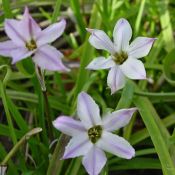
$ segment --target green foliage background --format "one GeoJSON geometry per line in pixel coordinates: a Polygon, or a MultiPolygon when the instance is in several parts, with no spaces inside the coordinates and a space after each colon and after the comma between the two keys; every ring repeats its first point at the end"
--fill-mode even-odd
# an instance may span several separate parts
{"type": "MultiPolygon", "coordinates": [[[[175,2],[166,0],[99,0],[56,0],[42,0],[38,1],[30,0],[20,0],[16,1],[2,0],[0,3],[0,41],[6,40],[7,38],[3,30],[4,18],[21,18],[25,6],[28,6],[32,15],[39,23],[43,28],[56,21],[61,18],[65,18],[67,22],[66,30],[63,36],[53,44],[65,54],[65,62],[70,66],[75,66],[69,74],[61,74],[57,72],[47,72],[45,77],[48,94],[50,110],[50,115],[53,120],[61,114],[76,116],[76,99],[79,92],[83,90],[88,92],[96,101],[101,107],[102,113],[106,113],[108,110],[115,109],[126,108],[132,106],[138,107],[139,111],[133,118],[129,125],[117,133],[128,139],[136,150],[136,157],[130,160],[124,160],[109,154],[108,157],[108,162],[101,174],[106,175],[113,171],[117,174],[121,170],[124,174],[129,174],[128,170],[134,169],[138,173],[141,169],[148,173],[150,169],[161,170],[164,175],[175,175],[175,132],[173,132],[175,123],[175,93],[174,89],[175,83],[175,43],[174,39],[175,17],[175,2]],[[88,42],[89,34],[85,31],[85,27],[102,29],[111,36],[115,23],[121,17],[126,18],[131,24],[133,31],[133,38],[139,36],[156,37],[157,39],[149,55],[143,59],[147,72],[147,77],[153,79],[153,83],[146,81],[128,81],[124,89],[111,96],[110,91],[107,87],[106,81],[107,71],[89,71],[85,69],[88,63],[94,58],[102,54],[107,56],[107,53],[95,50],[88,42]]],[[[9,152],[30,129],[40,127],[44,130],[29,139],[25,139],[15,151],[13,156],[8,161],[8,175],[16,175],[20,174],[27,175],[64,175],[87,174],[81,164],[81,158],[65,160],[60,160],[63,151],[68,139],[59,132],[53,128],[55,141],[49,139],[46,119],[44,111],[44,99],[41,89],[34,71],[34,67],[31,59],[26,59],[20,62],[15,65],[11,65],[11,59],[0,57],[0,95],[2,102],[0,105],[0,161],[4,160],[9,152]]]]}

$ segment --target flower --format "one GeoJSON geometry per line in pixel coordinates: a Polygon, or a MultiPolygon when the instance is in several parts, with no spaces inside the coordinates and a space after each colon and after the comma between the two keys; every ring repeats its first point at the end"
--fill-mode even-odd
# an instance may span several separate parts
{"type": "Polygon", "coordinates": [[[96,29],[87,29],[87,31],[91,33],[91,35],[89,39],[90,44],[96,48],[97,49],[105,50],[109,52],[111,54],[106,60],[105,57],[98,57],[91,62],[87,67],[87,69],[95,70],[102,69],[110,69],[107,79],[107,83],[110,88],[111,88],[111,92],[112,94],[118,90],[123,88],[125,84],[126,80],[126,76],[127,77],[131,79],[146,79],[146,72],[143,63],[139,60],[137,59],[146,56],[149,52],[156,38],[138,37],[129,45],[129,42],[131,38],[132,34],[132,30],[130,25],[126,19],[121,18],[116,24],[114,28],[113,34],[114,44],[109,38],[104,31],[96,29]]]}
{"type": "Polygon", "coordinates": [[[11,57],[12,57],[12,64],[13,64],[19,61],[32,55],[32,59],[34,63],[38,66],[43,69],[51,70],[68,71],[69,69],[64,66],[61,60],[63,58],[63,54],[55,48],[48,44],[56,40],[63,32],[65,28],[66,23],[64,19],[62,19],[59,23],[55,23],[46,28],[47,29],[42,30],[29,13],[29,11],[27,7],[26,7],[24,12],[23,17],[21,20],[7,19],[5,21],[5,31],[8,36],[11,40],[6,41],[0,43],[0,55],[11,57]]]}
{"type": "Polygon", "coordinates": [[[64,152],[63,159],[72,158],[80,156],[84,156],[82,160],[82,164],[83,164],[87,172],[91,175],[96,175],[100,173],[105,164],[107,160],[104,150],[115,155],[123,158],[130,159],[135,155],[135,151],[131,145],[123,138],[111,133],[113,131],[119,129],[124,126],[128,124],[133,114],[136,110],[136,108],[124,109],[116,111],[106,115],[104,118],[100,119],[100,113],[98,105],[95,102],[87,93],[81,92],[78,97],[77,108],[77,112],[79,117],[81,121],[75,120],[68,116],[61,116],[56,119],[53,123],[54,127],[66,134],[73,137],[72,138],[66,147],[64,152]]]}

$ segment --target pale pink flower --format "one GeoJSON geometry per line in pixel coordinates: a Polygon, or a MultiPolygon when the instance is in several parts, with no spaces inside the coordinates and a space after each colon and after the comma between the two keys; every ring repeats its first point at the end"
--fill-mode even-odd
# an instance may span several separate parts
{"type": "Polygon", "coordinates": [[[12,57],[12,64],[16,63],[17,62],[30,56],[32,56],[32,59],[34,63],[38,66],[43,69],[52,70],[64,71],[68,71],[68,67],[67,69],[62,62],[63,54],[55,48],[50,45],[50,43],[56,40],[63,32],[65,28],[66,23],[64,19],[57,23],[53,24],[46,28],[47,29],[42,30],[29,13],[29,11],[27,7],[26,7],[23,16],[24,17],[20,20],[10,19],[6,19],[5,22],[5,31],[8,36],[11,40],[6,41],[0,43],[0,55],[6,56],[8,57],[12,57]]]}
{"type": "Polygon", "coordinates": [[[74,158],[74,157],[83,156],[82,162],[87,172],[91,175],[98,175],[106,163],[107,159],[104,151],[106,151],[122,158],[131,159],[135,155],[135,151],[133,147],[123,138],[115,134],[111,133],[111,132],[121,128],[128,124],[133,114],[136,110],[136,108],[124,109],[119,110],[108,114],[101,119],[100,115],[100,111],[98,106],[95,102],[89,95],[84,92],[81,92],[78,97],[77,108],[77,114],[81,121],[75,120],[68,116],[59,116],[53,123],[54,127],[66,134],[73,137],[72,138],[66,147],[63,157],[63,159],[74,158]]]}
{"type": "Polygon", "coordinates": [[[129,43],[132,36],[132,30],[130,25],[126,19],[120,18],[122,19],[118,20],[114,28],[113,35],[114,42],[111,41],[104,31],[96,29],[87,29],[87,31],[91,33],[89,40],[92,46],[93,46],[97,49],[105,50],[109,52],[110,56],[106,59],[105,57],[98,57],[91,62],[87,67],[87,69],[95,70],[102,69],[110,69],[107,79],[107,83],[111,90],[112,94],[118,90],[124,87],[126,81],[126,77],[133,79],[146,79],[146,72],[143,63],[137,59],[146,56],[149,52],[156,38],[138,37],[130,44],[129,43]]]}

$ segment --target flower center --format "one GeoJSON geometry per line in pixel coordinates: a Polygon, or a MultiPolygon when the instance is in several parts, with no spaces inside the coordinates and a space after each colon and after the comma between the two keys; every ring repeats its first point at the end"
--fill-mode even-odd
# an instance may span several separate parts
{"type": "Polygon", "coordinates": [[[37,48],[37,44],[36,44],[35,40],[31,39],[31,41],[26,43],[26,48],[30,51],[35,50],[37,48]]]}
{"type": "Polygon", "coordinates": [[[92,143],[96,143],[101,137],[102,133],[102,126],[98,125],[91,127],[88,131],[88,135],[90,140],[91,140],[92,143]]]}
{"type": "Polygon", "coordinates": [[[122,51],[120,53],[116,53],[112,56],[114,61],[118,64],[120,65],[124,63],[128,57],[128,54],[126,52],[122,51]]]}

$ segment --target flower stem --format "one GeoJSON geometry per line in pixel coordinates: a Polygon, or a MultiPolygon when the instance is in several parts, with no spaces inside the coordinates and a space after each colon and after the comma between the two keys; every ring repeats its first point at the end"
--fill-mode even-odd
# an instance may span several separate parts
{"type": "Polygon", "coordinates": [[[44,74],[44,70],[41,70],[36,64],[35,66],[35,70],[38,80],[40,84],[41,88],[42,91],[46,91],[45,81],[44,74]]]}
{"type": "Polygon", "coordinates": [[[54,136],[53,138],[52,121],[50,114],[50,110],[48,98],[47,94],[47,90],[45,85],[44,72],[45,71],[41,70],[36,64],[35,68],[36,74],[41,87],[42,92],[44,99],[45,112],[47,123],[48,129],[48,133],[50,140],[53,140],[54,136]]]}
{"type": "Polygon", "coordinates": [[[17,139],[14,127],[13,128],[13,123],[10,111],[9,112],[9,108],[7,100],[6,88],[6,84],[9,79],[9,78],[11,75],[11,70],[8,65],[2,65],[1,67],[0,65],[0,70],[5,69],[6,69],[6,73],[4,79],[1,81],[0,79],[0,95],[2,99],[2,103],[3,103],[6,116],[9,127],[9,130],[10,134],[13,144],[16,144],[17,140],[17,139]]]}
{"type": "Polygon", "coordinates": [[[24,135],[15,145],[10,151],[1,163],[0,165],[6,165],[11,158],[17,151],[21,145],[33,135],[34,135],[42,131],[42,128],[35,128],[33,129],[24,135]]]}
{"type": "Polygon", "coordinates": [[[65,146],[67,145],[69,138],[69,137],[63,134],[61,134],[58,141],[52,156],[51,158],[47,172],[47,175],[51,175],[56,173],[59,174],[61,173],[61,169],[62,163],[63,165],[64,160],[60,160],[64,152],[65,146]],[[59,171],[60,173],[58,173],[59,171]]]}
{"type": "Polygon", "coordinates": [[[5,88],[3,85],[2,81],[0,81],[0,92],[2,100],[4,107],[4,109],[6,114],[7,120],[9,127],[9,129],[12,141],[13,141],[13,144],[16,144],[17,140],[15,132],[13,125],[12,117],[11,116],[8,106],[7,102],[7,98],[5,88]]]}
{"type": "Polygon", "coordinates": [[[52,124],[52,120],[50,114],[49,102],[48,101],[47,91],[42,91],[44,97],[45,107],[45,113],[48,126],[48,133],[50,140],[53,140],[54,137],[53,136],[52,124]]]}

